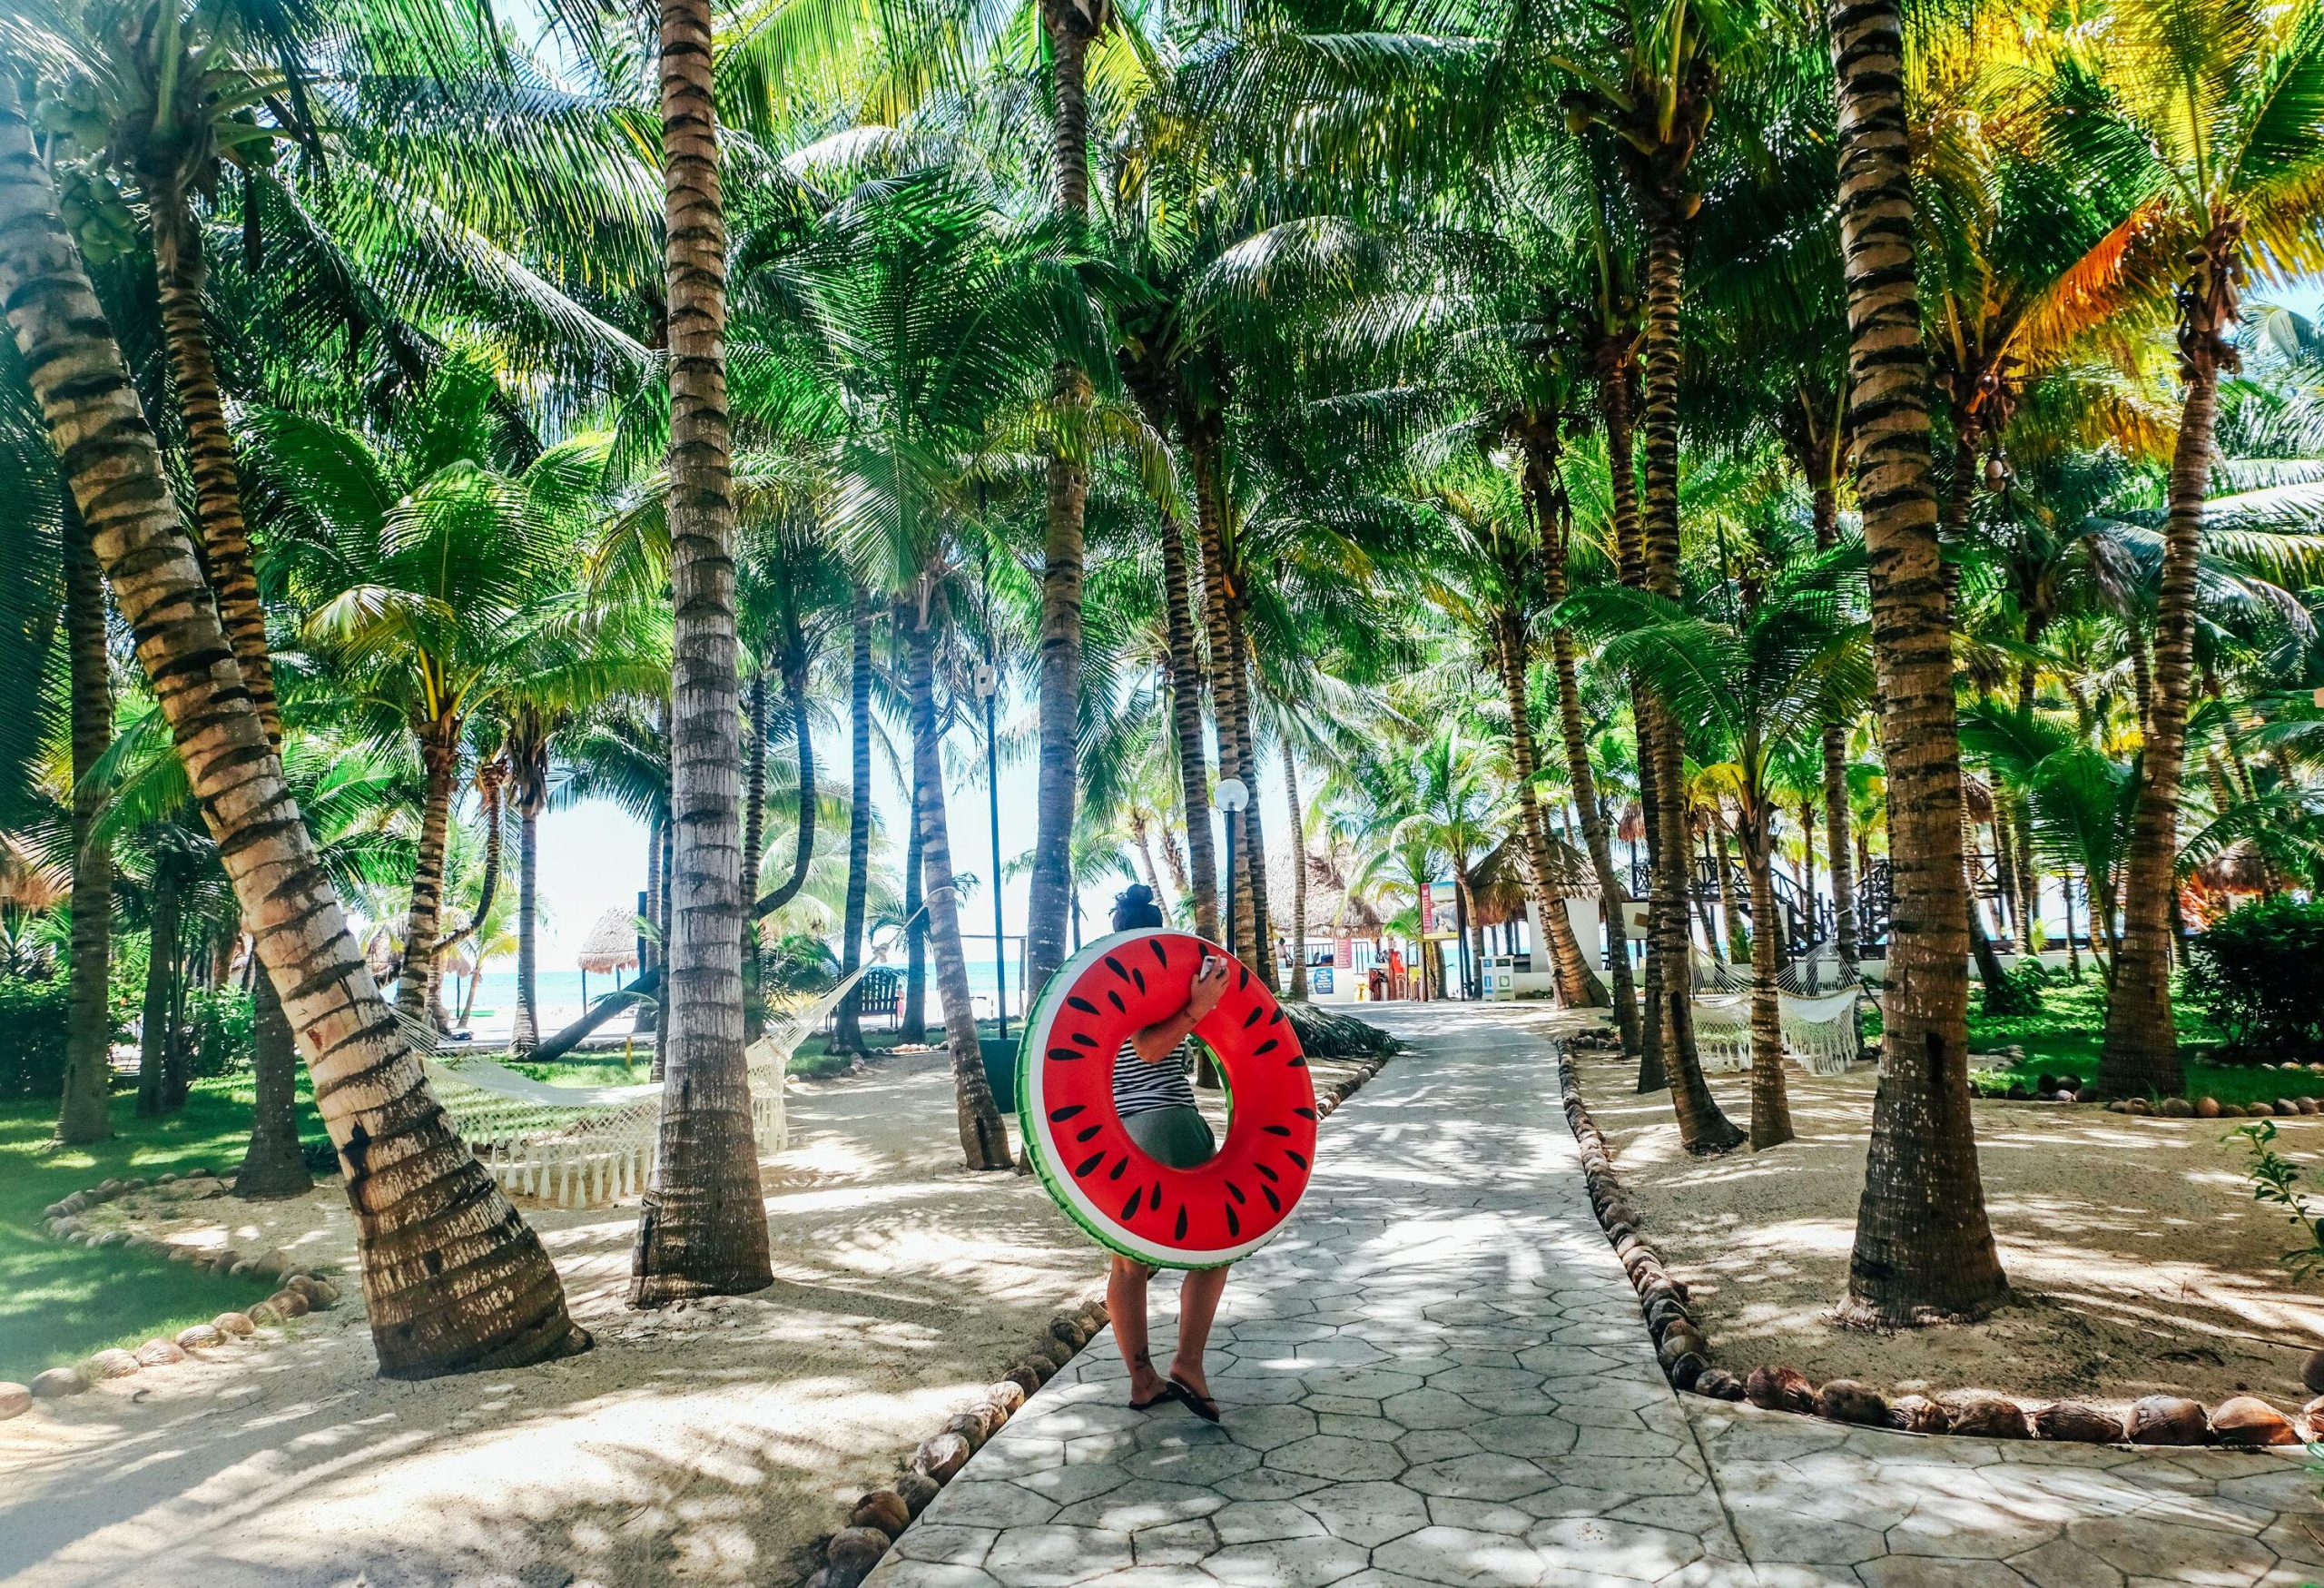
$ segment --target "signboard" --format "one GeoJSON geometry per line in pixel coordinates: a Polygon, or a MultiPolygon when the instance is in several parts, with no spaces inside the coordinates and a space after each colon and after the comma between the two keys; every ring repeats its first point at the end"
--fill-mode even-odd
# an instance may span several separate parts
{"type": "Polygon", "coordinates": [[[1334,970],[1331,967],[1314,967],[1309,970],[1310,991],[1314,995],[1332,995],[1334,991],[1334,970]]]}
{"type": "Polygon", "coordinates": [[[1649,938],[1649,915],[1650,905],[1645,902],[1629,902],[1621,904],[1620,909],[1624,935],[1629,941],[1644,942],[1649,938]]]}
{"type": "Polygon", "coordinates": [[[1430,885],[1422,921],[1423,935],[1429,937],[1457,937],[1459,929],[1457,888],[1452,882],[1435,882],[1430,885]]]}

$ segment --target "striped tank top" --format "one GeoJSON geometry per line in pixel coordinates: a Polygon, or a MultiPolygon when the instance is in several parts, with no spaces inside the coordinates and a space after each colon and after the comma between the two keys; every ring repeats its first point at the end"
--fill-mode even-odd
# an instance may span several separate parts
{"type": "Polygon", "coordinates": [[[1133,1041],[1125,1041],[1117,1055],[1111,1081],[1118,1116],[1126,1117],[1173,1107],[1196,1107],[1190,1080],[1193,1056],[1187,1044],[1183,1042],[1159,1062],[1149,1062],[1139,1055],[1133,1041]]]}

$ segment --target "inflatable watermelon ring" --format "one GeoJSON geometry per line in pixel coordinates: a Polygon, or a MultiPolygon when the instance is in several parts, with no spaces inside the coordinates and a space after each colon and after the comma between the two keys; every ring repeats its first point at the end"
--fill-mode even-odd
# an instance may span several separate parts
{"type": "Polygon", "coordinates": [[[1295,1029],[1263,981],[1219,946],[1183,931],[1139,931],[1111,935],[1089,944],[1049,981],[1028,1024],[1020,1048],[1018,1090],[1019,1119],[1036,1169],[1059,1206],[1102,1245],[1147,1265],[1187,1269],[1222,1267],[1261,1247],[1278,1231],[1307,1188],[1318,1119],[1311,1076],[1295,1029]],[[1116,1054],[1132,1034],[1186,1009],[1192,979],[1206,952],[1229,960],[1229,987],[1216,1008],[1194,1029],[1226,1070],[1233,1110],[1225,1139],[1209,1161],[1191,1169],[1170,1169],[1149,1157],[1130,1138],[1115,1110],[1111,1079],[1116,1054]]]}

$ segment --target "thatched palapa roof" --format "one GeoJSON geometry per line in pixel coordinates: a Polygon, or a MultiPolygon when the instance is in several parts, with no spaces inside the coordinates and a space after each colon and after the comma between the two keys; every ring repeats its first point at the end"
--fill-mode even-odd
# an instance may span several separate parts
{"type": "Polygon", "coordinates": [[[636,969],[639,962],[636,950],[637,917],[634,912],[616,907],[608,910],[594,923],[577,955],[578,967],[585,972],[605,973],[636,969]]]}

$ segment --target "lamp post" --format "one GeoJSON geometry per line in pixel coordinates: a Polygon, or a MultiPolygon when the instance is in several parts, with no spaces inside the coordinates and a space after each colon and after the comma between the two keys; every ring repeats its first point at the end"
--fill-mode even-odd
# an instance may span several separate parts
{"type": "Polygon", "coordinates": [[[991,824],[992,888],[996,969],[998,1037],[1005,1041],[1008,1032],[1004,902],[1001,891],[1001,863],[999,816],[996,730],[998,676],[987,639],[988,654],[974,673],[974,688],[984,706],[987,744],[989,812],[991,824]]]}
{"type": "Polygon", "coordinates": [[[1221,780],[1215,789],[1214,801],[1226,814],[1226,944],[1231,955],[1236,953],[1236,834],[1239,814],[1249,804],[1249,788],[1238,778],[1228,777],[1221,780]]]}

